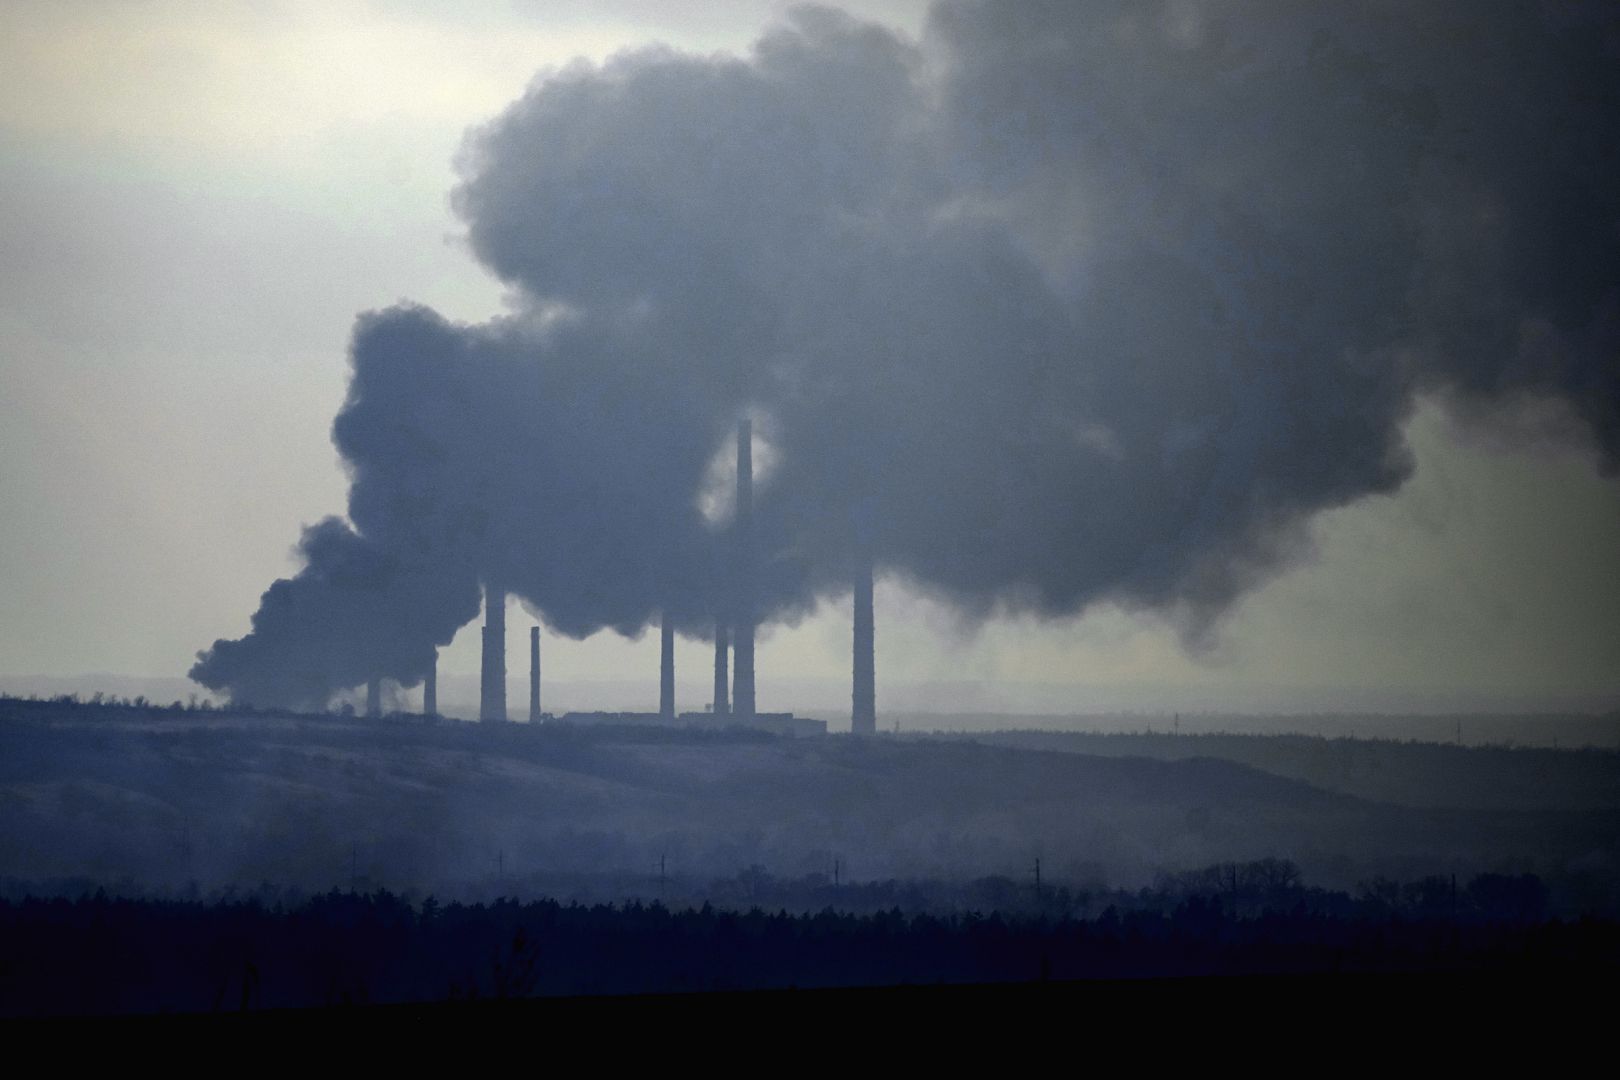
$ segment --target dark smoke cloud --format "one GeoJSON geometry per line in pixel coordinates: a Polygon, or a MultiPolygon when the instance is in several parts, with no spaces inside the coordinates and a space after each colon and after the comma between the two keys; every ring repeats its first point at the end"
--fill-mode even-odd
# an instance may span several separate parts
{"type": "Polygon", "coordinates": [[[335,690],[360,684],[374,675],[409,683],[418,681],[432,660],[434,647],[448,643],[456,628],[477,614],[477,580],[454,566],[408,559],[361,537],[340,520],[331,517],[305,529],[298,550],[306,566],[296,578],[277,580],[263,595],[247,638],[219,641],[198,659],[190,677],[211,688],[228,689],[236,701],[323,708],[335,690]]]}
{"type": "Polygon", "coordinates": [[[1074,314],[1076,363],[1090,370],[1085,399],[1104,420],[1118,466],[1070,473],[1122,528],[1076,522],[1067,555],[1037,577],[1060,611],[1103,592],[1208,617],[1269,568],[1309,513],[1398,485],[1410,469],[1398,430],[1414,392],[1445,387],[1494,396],[1518,393],[1566,395],[1593,426],[1611,472],[1620,451],[1619,200],[1614,184],[1620,94],[1614,16],[1600,5],[1365,3],[1330,5],[1092,4],[1022,3],[938,5],[930,34],[948,69],[944,94],[952,162],[977,213],[1006,224],[1074,314]]]}
{"type": "MultiPolygon", "coordinates": [[[[353,338],[354,383],[333,435],[354,473],[348,516],[367,546],[459,581],[497,580],[566,633],[637,632],[666,608],[698,635],[724,606],[729,537],[699,511],[699,495],[739,415],[754,414],[776,464],[756,498],[766,616],[789,620],[846,586],[859,535],[881,565],[980,617],[1004,609],[1063,615],[1103,600],[1174,614],[1195,638],[1242,592],[1298,553],[1311,514],[1399,486],[1412,467],[1399,431],[1417,393],[1446,391],[1485,403],[1523,396],[1564,398],[1585,421],[1611,472],[1620,460],[1620,284],[1617,33],[1604,7],[1417,3],[1249,6],[1011,1],[939,3],[920,43],[821,9],[799,11],[742,59],[646,50],[549,74],[466,144],[455,198],[475,253],[519,298],[510,317],[465,327],[410,306],[364,315],[353,338]]],[[[197,668],[207,685],[270,696],[289,657],[268,628],[276,589],[324,592],[329,574],[306,544],[307,570],[272,589],[248,639],[218,643],[197,668]]],[[[389,656],[416,657],[473,615],[465,603],[394,620],[389,656]]],[[[413,601],[403,580],[377,610],[413,601]]]]}

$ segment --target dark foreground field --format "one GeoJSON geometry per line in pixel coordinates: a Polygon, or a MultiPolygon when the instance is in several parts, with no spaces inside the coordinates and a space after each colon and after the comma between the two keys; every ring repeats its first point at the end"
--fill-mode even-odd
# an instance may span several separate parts
{"type": "Polygon", "coordinates": [[[1620,923],[1610,919],[1548,920],[1530,906],[1515,910],[1527,881],[1476,881],[1433,913],[1404,913],[1375,901],[1279,885],[1255,915],[1243,915],[1219,894],[1191,895],[1161,905],[1109,910],[1096,919],[1038,917],[814,914],[667,909],[659,905],[583,906],[546,902],[414,907],[395,896],[332,893],[292,907],[89,898],[0,902],[0,1016],[190,1013],[409,1003],[499,1001],[544,996],[627,995],[826,988],[1284,975],[1431,974],[1513,976],[1530,981],[1604,980],[1620,970],[1620,923]]]}
{"type": "Polygon", "coordinates": [[[1247,1069],[1296,1069],[1328,1058],[1339,1068],[1387,1070],[1393,1060],[1408,1068],[1531,1075],[1587,1071],[1612,1043],[1611,973],[1489,971],[1461,973],[1215,976],[1168,979],[1049,981],[732,992],[489,999],[314,1009],[225,1009],[219,1012],[11,1018],[0,1022],[12,1050],[82,1060],[99,1052],[128,1059],[241,1062],[248,1054],[258,1068],[308,1068],[311,1059],[330,1067],[423,1069],[436,1061],[463,1062],[477,1049],[508,1048],[547,1061],[577,1060],[612,1068],[727,1070],[791,1058],[846,1071],[997,1068],[1035,1068],[1068,1065],[1130,1069],[1208,1068],[1212,1060],[1242,1061],[1247,1069]]]}

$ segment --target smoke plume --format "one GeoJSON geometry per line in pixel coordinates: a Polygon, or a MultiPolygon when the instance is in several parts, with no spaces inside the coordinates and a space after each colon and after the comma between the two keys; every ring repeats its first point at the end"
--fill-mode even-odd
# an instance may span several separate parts
{"type": "Polygon", "coordinates": [[[826,9],[799,9],[742,57],[693,56],[657,47],[543,74],[500,117],[468,134],[454,198],[475,254],[517,297],[507,316],[469,327],[408,305],[362,315],[352,341],[353,382],[333,435],[353,474],[346,527],[326,521],[305,535],[303,571],[267,591],[250,636],[203,653],[192,676],[241,698],[309,701],[377,672],[414,683],[431,653],[476,613],[479,579],[516,592],[558,632],[635,634],[668,610],[686,634],[706,635],[727,605],[728,532],[700,498],[739,416],[752,415],[773,463],[755,495],[759,612],[788,621],[848,587],[862,553],[976,618],[1016,610],[1060,617],[1104,600],[1172,615],[1196,638],[1245,590],[1299,555],[1311,515],[1400,485],[1412,469],[1400,430],[1416,394],[1444,392],[1485,407],[1530,396],[1567,401],[1611,473],[1620,462],[1620,92],[1620,33],[1602,5],[1376,3],[1252,6],[956,0],[936,4],[920,42],[826,9]]]}

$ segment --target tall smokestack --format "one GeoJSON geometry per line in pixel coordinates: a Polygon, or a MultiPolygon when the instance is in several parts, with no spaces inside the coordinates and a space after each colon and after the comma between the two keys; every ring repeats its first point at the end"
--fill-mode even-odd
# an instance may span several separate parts
{"type": "Polygon", "coordinates": [[[367,683],[366,714],[368,718],[379,718],[381,714],[380,689],[380,678],[373,676],[367,683]]]}
{"type": "Polygon", "coordinates": [[[733,712],[738,718],[746,721],[754,719],[756,703],[755,697],[753,564],[751,420],[744,418],[738,423],[735,537],[736,547],[736,571],[733,712]]]}
{"type": "Polygon", "coordinates": [[[537,723],[541,722],[541,706],[540,685],[541,677],[540,630],[539,626],[532,626],[530,636],[530,667],[529,682],[530,694],[529,723],[537,723]]]}
{"type": "Polygon", "coordinates": [[[674,621],[666,610],[661,616],[660,700],[660,718],[673,723],[675,716],[674,676],[674,621]]]}
{"type": "Polygon", "coordinates": [[[436,649],[424,679],[423,702],[423,714],[429,717],[436,716],[438,712],[436,687],[437,689],[437,654],[436,649]]]}
{"type": "Polygon", "coordinates": [[[505,621],[506,591],[485,584],[485,622],[482,641],[482,679],[480,709],[480,720],[506,720],[505,621]]]}
{"type": "Polygon", "coordinates": [[[714,683],[712,709],[715,715],[724,715],[729,713],[729,678],[728,667],[729,629],[724,619],[717,618],[715,630],[714,683]]]}
{"type": "Polygon", "coordinates": [[[873,565],[869,553],[861,551],[854,581],[854,606],[852,708],[852,734],[867,735],[876,734],[875,694],[875,643],[873,601],[873,565]]]}

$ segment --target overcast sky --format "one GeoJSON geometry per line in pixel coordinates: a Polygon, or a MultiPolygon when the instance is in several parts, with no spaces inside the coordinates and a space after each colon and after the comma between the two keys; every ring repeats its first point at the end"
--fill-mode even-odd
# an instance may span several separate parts
{"type": "MultiPolygon", "coordinates": [[[[503,310],[502,287],[472,259],[448,199],[463,131],[496,115],[543,69],[655,41],[702,53],[744,50],[785,4],[493,3],[468,16],[459,4],[22,3],[0,5],[0,565],[0,675],[180,675],[215,638],[241,636],[266,584],[294,572],[298,527],[344,509],[347,480],[329,433],[349,376],[345,352],[356,312],[410,298],[457,319],[482,320],[503,310]]],[[[890,579],[878,585],[879,689],[922,683],[976,684],[971,704],[990,707],[1288,708],[1603,704],[1620,697],[1620,500],[1566,420],[1544,410],[1507,409],[1463,422],[1431,398],[1406,427],[1417,470],[1401,489],[1319,515],[1299,563],[1242,598],[1195,657],[1155,618],[1103,607],[1074,620],[999,619],[975,628],[890,579]]],[[[847,679],[850,617],[830,608],[794,629],[772,632],[759,651],[761,707],[794,707],[771,696],[770,681],[847,679]]],[[[628,642],[604,632],[584,642],[548,641],[547,675],[560,680],[646,678],[652,700],[657,636],[628,642]]],[[[846,8],[915,35],[924,3],[845,4],[846,8]]],[[[468,626],[440,660],[449,675],[477,671],[477,630],[468,626]]],[[[707,647],[684,642],[677,658],[685,682],[707,673],[707,647]]],[[[513,609],[510,671],[521,672],[528,619],[513,609]]]]}

